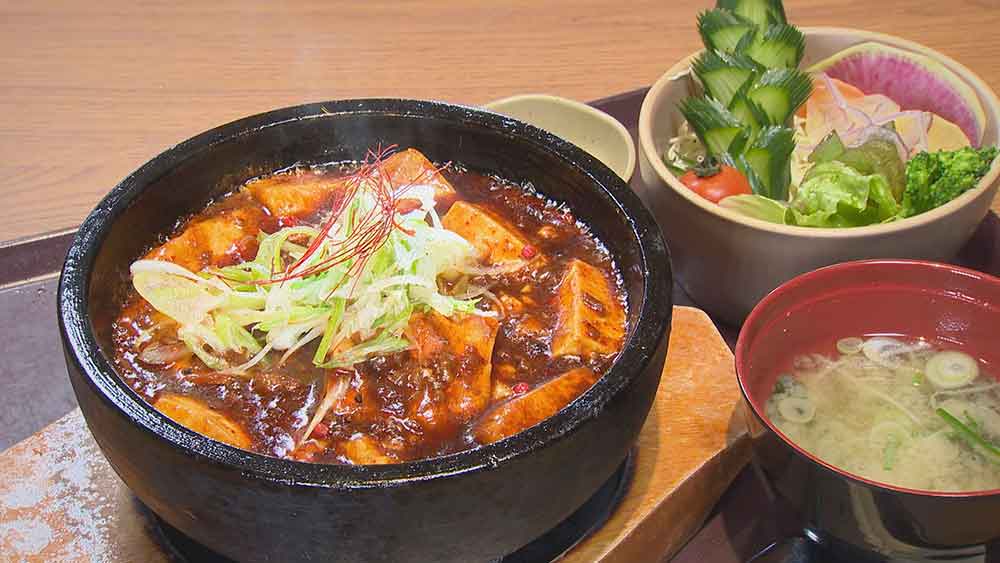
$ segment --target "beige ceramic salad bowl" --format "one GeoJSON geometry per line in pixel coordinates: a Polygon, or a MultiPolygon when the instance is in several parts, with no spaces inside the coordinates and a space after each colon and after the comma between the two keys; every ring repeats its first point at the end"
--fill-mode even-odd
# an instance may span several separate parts
{"type": "MultiPolygon", "coordinates": [[[[671,250],[675,275],[692,299],[711,315],[738,326],[757,302],[778,285],[804,272],[835,263],[868,258],[901,258],[948,260],[956,254],[988,212],[1000,183],[1000,165],[995,164],[977,187],[942,206],[910,218],[884,224],[840,229],[788,226],[750,218],[701,198],[678,181],[661,158],[682,120],[676,104],[689,94],[690,82],[686,75],[697,52],[676,64],[653,85],[643,102],[639,120],[639,169],[643,181],[638,193],[655,214],[671,250]]],[[[985,112],[984,133],[981,146],[1000,145],[1000,102],[991,88],[965,66],[935,51],[912,42],[884,34],[837,28],[800,28],[807,38],[803,69],[852,45],[873,41],[930,56],[958,75],[975,91],[985,112]]]]}

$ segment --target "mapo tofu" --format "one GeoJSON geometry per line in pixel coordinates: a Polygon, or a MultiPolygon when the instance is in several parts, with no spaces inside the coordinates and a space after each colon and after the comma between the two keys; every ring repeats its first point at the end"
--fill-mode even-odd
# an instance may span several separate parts
{"type": "Polygon", "coordinates": [[[450,454],[510,437],[552,416],[582,394],[609,369],[625,339],[626,306],[619,274],[605,247],[564,207],[526,187],[455,165],[434,164],[413,148],[397,152],[372,151],[364,162],[297,168],[254,179],[191,217],[132,264],[132,285],[114,326],[115,363],[124,380],[149,403],[176,422],[212,439],[263,454],[316,463],[387,464],[450,454]]]}

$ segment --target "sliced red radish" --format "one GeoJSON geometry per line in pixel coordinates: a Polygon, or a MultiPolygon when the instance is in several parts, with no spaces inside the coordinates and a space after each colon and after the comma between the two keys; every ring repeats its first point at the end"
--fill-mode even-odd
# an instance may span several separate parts
{"type": "Polygon", "coordinates": [[[811,73],[824,72],[829,76],[856,87],[866,94],[882,94],[892,99],[904,110],[922,110],[932,112],[959,126],[976,148],[980,145],[984,131],[985,113],[974,90],[956,74],[940,63],[925,56],[874,42],[868,42],[848,48],[808,68],[811,73]]]}

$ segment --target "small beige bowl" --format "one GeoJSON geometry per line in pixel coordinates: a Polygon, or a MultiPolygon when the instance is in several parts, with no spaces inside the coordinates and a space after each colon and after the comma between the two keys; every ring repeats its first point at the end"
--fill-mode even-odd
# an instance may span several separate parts
{"type": "MultiPolygon", "coordinates": [[[[782,225],[749,218],[703,199],[681,184],[665,165],[661,156],[683,120],[676,106],[689,92],[689,79],[685,76],[698,52],[676,64],[655,83],[643,101],[639,121],[639,166],[643,185],[639,195],[653,211],[670,246],[675,275],[692,299],[711,314],[738,326],[757,302],[778,285],[804,272],[835,263],[859,259],[898,258],[945,260],[952,258],[973,233],[990,208],[999,185],[1000,166],[995,165],[977,187],[941,207],[905,220],[881,225],[841,229],[822,229],[782,225]]],[[[985,112],[986,120],[982,146],[1000,145],[1000,104],[995,93],[974,73],[952,59],[916,43],[883,34],[840,28],[802,28],[807,41],[802,69],[858,42],[874,41],[930,56],[957,74],[973,88],[985,112]]]]}
{"type": "Polygon", "coordinates": [[[617,120],[606,113],[588,105],[570,99],[544,94],[524,94],[496,100],[485,104],[486,109],[518,119],[550,132],[580,147],[601,161],[628,183],[634,172],[636,161],[636,153],[633,140],[627,129],[617,120]]]}

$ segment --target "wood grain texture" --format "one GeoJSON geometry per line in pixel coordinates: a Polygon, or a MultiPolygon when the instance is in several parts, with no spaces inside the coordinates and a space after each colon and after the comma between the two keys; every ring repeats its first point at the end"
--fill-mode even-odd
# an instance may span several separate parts
{"type": "MultiPolygon", "coordinates": [[[[699,47],[693,17],[712,1],[631,0],[627,3],[591,0],[468,2],[457,0],[355,2],[316,0],[277,4],[260,1],[110,1],[100,2],[0,0],[0,175],[8,179],[2,190],[8,218],[0,225],[0,240],[76,225],[115,183],[160,151],[206,129],[249,114],[298,103],[348,97],[394,96],[428,98],[475,104],[516,93],[547,92],[585,101],[648,85],[679,58],[699,47]]],[[[1000,4],[995,0],[954,0],[946,5],[928,0],[886,0],[874,12],[869,0],[787,0],[789,16],[796,24],[861,27],[911,38],[959,59],[993,85],[1000,85],[1000,42],[989,39],[1000,22],[1000,4]]]]}
{"type": "Polygon", "coordinates": [[[636,563],[660,561],[674,555],[701,526],[712,507],[749,459],[750,451],[743,414],[743,404],[736,379],[732,353],[708,316],[700,309],[675,306],[667,359],[654,405],[639,437],[633,481],[625,498],[607,523],[563,558],[561,563],[636,563]]]}

